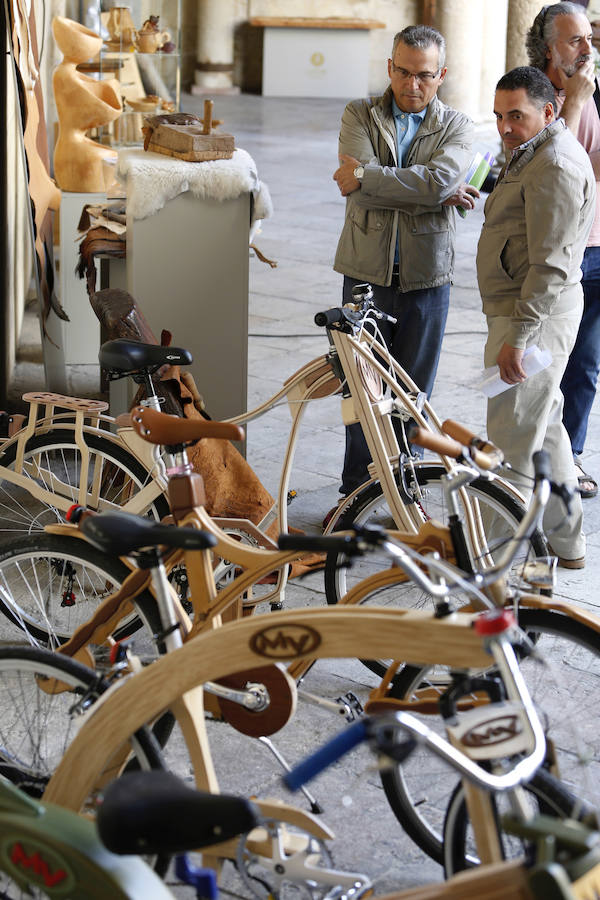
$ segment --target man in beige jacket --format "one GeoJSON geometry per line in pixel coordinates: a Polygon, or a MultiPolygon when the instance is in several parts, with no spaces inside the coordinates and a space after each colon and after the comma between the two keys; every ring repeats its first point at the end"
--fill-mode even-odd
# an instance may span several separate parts
{"type": "MultiPolygon", "coordinates": [[[[343,113],[339,142],[339,167],[333,175],[342,195],[347,198],[345,219],[333,268],[344,275],[343,302],[351,300],[351,287],[362,281],[373,285],[375,304],[399,322],[381,327],[393,355],[423,391],[430,395],[436,372],[447,315],[454,256],[455,225],[453,205],[473,206],[473,198],[462,182],[472,159],[473,125],[465,115],[441,103],[436,94],[446,74],[444,37],[434,29],[418,24],[406,28],[395,36],[388,71],[391,84],[382,96],[350,102],[343,113]]],[[[341,490],[346,495],[368,478],[367,465],[371,459],[359,423],[346,429],[346,454],[341,490]]]]}
{"type": "MultiPolygon", "coordinates": [[[[512,480],[527,495],[531,492],[532,454],[543,447],[550,454],[554,480],[578,486],[568,434],[562,423],[563,398],[559,387],[577,332],[582,313],[581,262],[595,213],[595,177],[587,154],[562,119],[555,120],[554,88],[544,73],[534,67],[519,67],[504,75],[497,84],[494,107],[498,130],[505,146],[507,162],[485,205],[485,219],[477,250],[477,274],[488,330],[484,365],[498,364],[502,381],[514,386],[488,401],[488,437],[502,449],[513,468],[512,480]],[[528,379],[522,365],[525,348],[535,345],[552,353],[550,367],[528,379]]],[[[544,528],[560,564],[569,568],[583,568],[585,553],[581,500],[577,493],[568,518],[560,501],[553,498],[544,516],[544,528]]]]}

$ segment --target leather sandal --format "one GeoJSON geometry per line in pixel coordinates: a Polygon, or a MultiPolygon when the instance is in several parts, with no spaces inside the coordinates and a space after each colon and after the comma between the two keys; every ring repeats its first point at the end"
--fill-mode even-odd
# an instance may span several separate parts
{"type": "Polygon", "coordinates": [[[581,464],[576,457],[574,458],[574,462],[577,474],[580,495],[582,499],[590,498],[596,496],[598,493],[598,485],[595,479],[585,472],[581,464]]]}
{"type": "Polygon", "coordinates": [[[557,566],[568,569],[583,569],[585,566],[585,556],[577,558],[563,558],[556,553],[548,543],[548,554],[557,558],[557,566]]]}

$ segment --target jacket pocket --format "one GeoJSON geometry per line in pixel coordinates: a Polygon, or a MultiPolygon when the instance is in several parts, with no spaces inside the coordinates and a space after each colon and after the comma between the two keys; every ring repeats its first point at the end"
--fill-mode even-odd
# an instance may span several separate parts
{"type": "Polygon", "coordinates": [[[442,283],[440,279],[449,280],[454,263],[453,240],[454,231],[445,216],[438,213],[432,213],[428,215],[409,217],[406,227],[400,230],[400,246],[402,262],[402,269],[411,285],[429,285],[435,282],[442,283]]]}
{"type": "Polygon", "coordinates": [[[522,281],[527,273],[528,267],[528,258],[526,250],[526,243],[524,238],[519,235],[507,238],[502,246],[497,259],[497,265],[499,270],[503,277],[508,279],[512,282],[517,281],[522,281]]]}
{"type": "Polygon", "coordinates": [[[363,234],[367,234],[369,231],[382,232],[384,227],[383,217],[381,211],[368,209],[357,206],[353,206],[349,212],[349,218],[353,225],[359,229],[363,234]]]}

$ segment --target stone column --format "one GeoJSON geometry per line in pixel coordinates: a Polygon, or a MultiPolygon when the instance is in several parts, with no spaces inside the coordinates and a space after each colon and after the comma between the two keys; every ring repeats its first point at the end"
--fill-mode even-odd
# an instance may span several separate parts
{"type": "Polygon", "coordinates": [[[192,94],[227,94],[239,92],[239,88],[233,86],[234,44],[234,25],[235,21],[233,0],[198,0],[198,22],[196,56],[195,83],[192,87],[192,94]]]}
{"type": "Polygon", "coordinates": [[[436,7],[436,27],[446,38],[446,63],[449,69],[446,79],[440,89],[440,98],[449,105],[464,112],[476,121],[479,117],[481,65],[483,52],[482,37],[485,4],[478,0],[474,3],[470,0],[438,0],[436,7]]]}
{"type": "Polygon", "coordinates": [[[518,66],[529,64],[525,46],[525,36],[535,17],[544,4],[541,0],[509,0],[506,48],[506,72],[518,66]]]}
{"type": "Polygon", "coordinates": [[[505,72],[506,58],[506,43],[508,4],[508,0],[484,0],[484,17],[482,37],[482,54],[479,92],[480,118],[483,121],[493,120],[493,101],[496,83],[505,72]]]}

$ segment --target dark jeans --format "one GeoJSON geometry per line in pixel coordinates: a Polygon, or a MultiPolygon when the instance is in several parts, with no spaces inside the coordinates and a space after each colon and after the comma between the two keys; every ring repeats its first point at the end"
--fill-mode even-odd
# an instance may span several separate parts
{"type": "Polygon", "coordinates": [[[589,414],[595,397],[597,381],[600,370],[600,247],[590,247],[585,250],[582,266],[582,284],[584,295],[584,310],[577,337],[561,382],[561,390],[564,396],[563,422],[569,435],[574,455],[579,455],[583,450],[587,432],[589,414]]]}
{"type": "MultiPolygon", "coordinates": [[[[444,331],[448,312],[450,283],[434,288],[401,293],[393,284],[389,288],[372,284],[374,304],[385,312],[397,318],[397,324],[379,323],[380,329],[394,358],[422,390],[430,397],[438,365],[444,331]]],[[[346,427],[346,444],[341,493],[348,494],[368,478],[367,466],[372,460],[360,424],[356,424],[346,427]]],[[[351,301],[351,287],[361,282],[345,275],[343,291],[343,302],[351,301]]]]}

